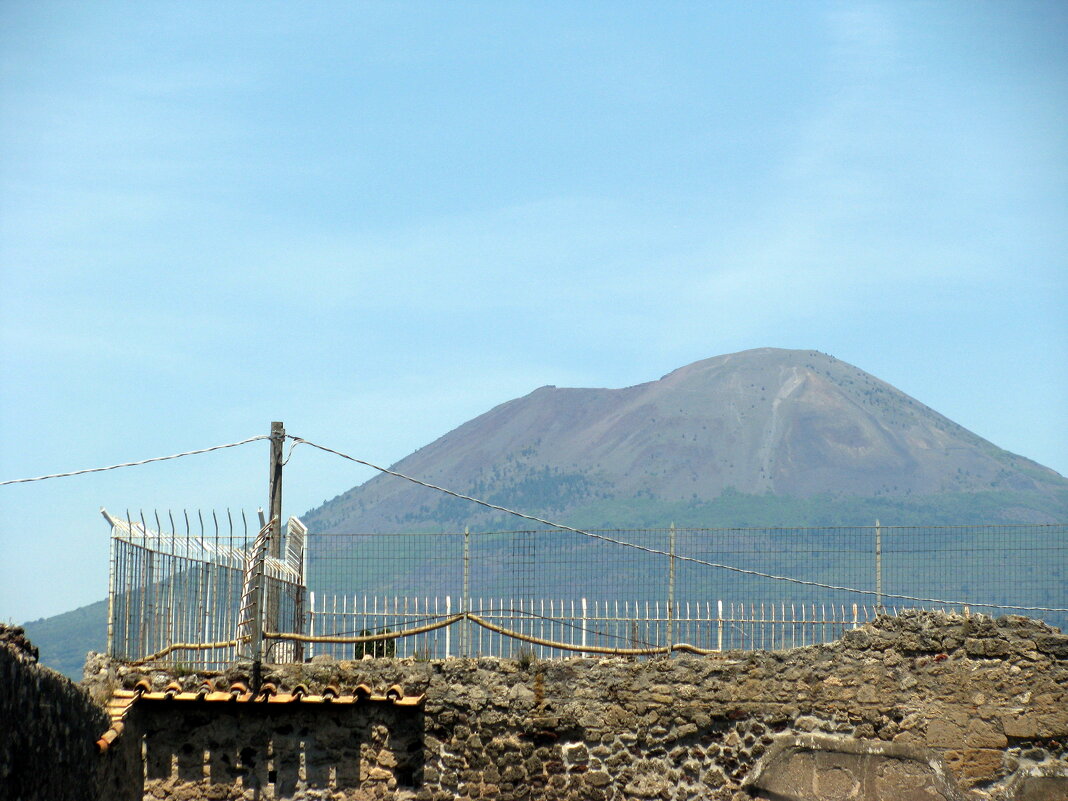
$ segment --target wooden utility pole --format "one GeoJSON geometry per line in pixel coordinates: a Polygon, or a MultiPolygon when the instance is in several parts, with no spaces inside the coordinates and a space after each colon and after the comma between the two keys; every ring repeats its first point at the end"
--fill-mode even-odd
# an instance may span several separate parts
{"type": "MultiPolygon", "coordinates": [[[[281,531],[283,451],[285,436],[284,424],[280,422],[272,422],[271,427],[270,477],[269,492],[269,521],[271,525],[266,556],[281,560],[282,554],[282,535],[281,531]]],[[[280,606],[279,587],[270,584],[268,575],[265,570],[265,583],[268,588],[265,621],[266,630],[274,632],[278,631],[280,606]]]]}
{"type": "Polygon", "coordinates": [[[283,449],[285,437],[284,423],[280,422],[271,422],[270,481],[269,508],[269,519],[278,521],[272,528],[268,552],[270,556],[281,558],[281,530],[283,449]]]}
{"type": "Polygon", "coordinates": [[[281,559],[281,532],[282,458],[285,436],[284,423],[272,421],[270,437],[271,443],[269,474],[269,529],[263,557],[264,563],[260,565],[260,583],[257,633],[255,637],[254,648],[253,683],[257,685],[262,674],[263,643],[261,634],[265,631],[278,632],[280,604],[279,588],[271,583],[265,562],[269,558],[281,559]]]}

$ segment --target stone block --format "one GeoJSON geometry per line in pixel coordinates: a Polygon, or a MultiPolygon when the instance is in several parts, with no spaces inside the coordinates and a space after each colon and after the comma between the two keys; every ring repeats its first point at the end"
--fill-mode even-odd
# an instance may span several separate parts
{"type": "Polygon", "coordinates": [[[857,690],[857,701],[861,703],[870,704],[879,702],[883,696],[875,686],[866,683],[857,690]]]}
{"type": "Polygon", "coordinates": [[[751,794],[757,798],[781,801],[852,801],[856,799],[893,799],[897,801],[954,801],[959,797],[954,787],[946,780],[940,767],[931,763],[926,749],[912,749],[894,744],[826,736],[802,736],[798,737],[780,737],[745,784],[751,794]]]}
{"type": "Polygon", "coordinates": [[[594,787],[605,787],[611,783],[611,777],[607,772],[601,771],[591,771],[586,774],[586,782],[594,787]]]}
{"type": "Polygon", "coordinates": [[[982,658],[998,658],[1007,656],[1012,652],[1009,643],[1003,640],[991,638],[967,638],[964,643],[965,652],[970,656],[982,658]]]}
{"type": "Polygon", "coordinates": [[[993,723],[979,719],[974,719],[969,722],[965,738],[965,745],[969,748],[1004,748],[1007,744],[1007,738],[993,723]]]}
{"type": "Polygon", "coordinates": [[[697,725],[693,723],[685,723],[677,728],[674,733],[674,739],[683,739],[695,735],[698,731],[697,725]]]}
{"type": "Polygon", "coordinates": [[[995,749],[968,749],[946,751],[943,756],[946,763],[966,787],[978,783],[995,780],[1000,772],[1003,764],[1003,752],[995,749]]]}
{"type": "Polygon", "coordinates": [[[818,766],[813,785],[816,796],[824,801],[847,801],[858,797],[861,787],[862,774],[847,767],[837,764],[826,764],[818,766]]]}
{"type": "Polygon", "coordinates": [[[364,778],[368,781],[373,782],[385,782],[394,777],[391,771],[375,766],[368,769],[364,778]]]}
{"type": "Polygon", "coordinates": [[[561,754],[564,760],[569,763],[586,763],[589,759],[589,752],[586,744],[582,742],[576,743],[569,743],[562,746],[561,750],[561,754]]]}
{"type": "Polygon", "coordinates": [[[1018,783],[1013,801],[1063,801],[1068,798],[1068,777],[1062,776],[1060,777],[1026,777],[1018,783]]]}
{"type": "Polygon", "coordinates": [[[932,748],[953,749],[962,749],[965,744],[965,731],[956,723],[940,718],[935,718],[928,723],[926,734],[926,744],[932,748]]]}
{"type": "Polygon", "coordinates": [[[931,770],[929,766],[913,760],[893,759],[881,760],[875,767],[869,788],[874,790],[875,798],[893,798],[899,801],[943,801],[944,796],[932,783],[931,770]]]}
{"type": "Polygon", "coordinates": [[[502,782],[508,782],[513,783],[523,781],[525,778],[525,774],[521,768],[513,765],[508,765],[501,773],[501,778],[502,782]]]}
{"type": "Polygon", "coordinates": [[[1034,637],[1034,639],[1037,649],[1042,652],[1060,659],[1068,658],[1068,634],[1048,633],[1044,633],[1034,637]]]}
{"type": "Polygon", "coordinates": [[[387,769],[391,769],[396,767],[398,763],[397,757],[391,750],[384,749],[377,755],[377,764],[381,767],[387,769]]]}

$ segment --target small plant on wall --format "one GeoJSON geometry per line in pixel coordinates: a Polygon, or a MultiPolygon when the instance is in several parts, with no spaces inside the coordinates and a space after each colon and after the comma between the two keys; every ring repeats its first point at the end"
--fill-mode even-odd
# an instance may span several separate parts
{"type": "MultiPolygon", "coordinates": [[[[396,649],[396,639],[391,639],[367,642],[359,642],[354,644],[354,659],[359,660],[365,656],[391,658],[395,657],[396,649]]],[[[368,629],[361,630],[359,636],[369,636],[378,633],[384,634],[392,632],[388,627],[380,632],[373,632],[368,629]]]]}

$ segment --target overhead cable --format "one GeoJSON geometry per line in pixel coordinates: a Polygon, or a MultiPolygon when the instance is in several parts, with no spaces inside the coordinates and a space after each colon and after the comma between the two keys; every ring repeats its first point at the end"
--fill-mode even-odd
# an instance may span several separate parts
{"type": "Polygon", "coordinates": [[[120,468],[144,465],[150,463],[176,459],[238,446],[261,440],[270,439],[269,435],[260,435],[236,442],[165,456],[118,464],[108,466],[40,476],[36,477],[8,480],[0,482],[0,486],[40,481],[50,479],[68,477],[91,473],[108,471],[120,468]]]}
{"type": "Polygon", "coordinates": [[[424,487],[504,513],[590,538],[664,557],[743,574],[803,585],[873,596],[947,605],[988,607],[1021,611],[1068,612],[1068,608],[1037,607],[918,597],[836,585],[772,574],[704,560],[698,558],[671,553],[558,523],[501,506],[436,485],[418,479],[292,435],[285,435],[296,442],[305,444],[383,473],[394,476],[424,487]]]}

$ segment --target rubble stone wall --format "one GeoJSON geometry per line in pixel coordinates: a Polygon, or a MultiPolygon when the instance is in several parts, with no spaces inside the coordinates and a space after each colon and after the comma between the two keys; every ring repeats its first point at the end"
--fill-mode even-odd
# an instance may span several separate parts
{"type": "Polygon", "coordinates": [[[101,760],[94,742],[110,723],[103,709],[92,700],[88,692],[60,674],[37,664],[37,652],[24,637],[22,628],[0,625],[0,798],[16,801],[95,801],[141,798],[139,761],[118,755],[112,760],[101,760]]]}
{"type": "MultiPolygon", "coordinates": [[[[1068,636],[1028,618],[911,613],[881,618],[829,645],[774,652],[732,652],[712,657],[680,656],[641,661],[620,659],[519,660],[463,659],[430,662],[384,659],[272,667],[264,677],[283,690],[306,684],[310,693],[368,683],[376,694],[397,683],[409,694],[426,694],[422,710],[379,704],[202,705],[156,702],[135,705],[120,743],[146,745],[145,798],[232,799],[576,799],[714,799],[956,801],[971,799],[1042,801],[1068,798],[1068,636]]],[[[143,678],[160,690],[176,676],[98,661],[86,665],[93,682],[132,689],[143,678]]],[[[215,678],[220,685],[249,679],[245,670],[236,669],[215,678]]],[[[194,690],[204,675],[178,676],[183,687],[194,690]]]]}

